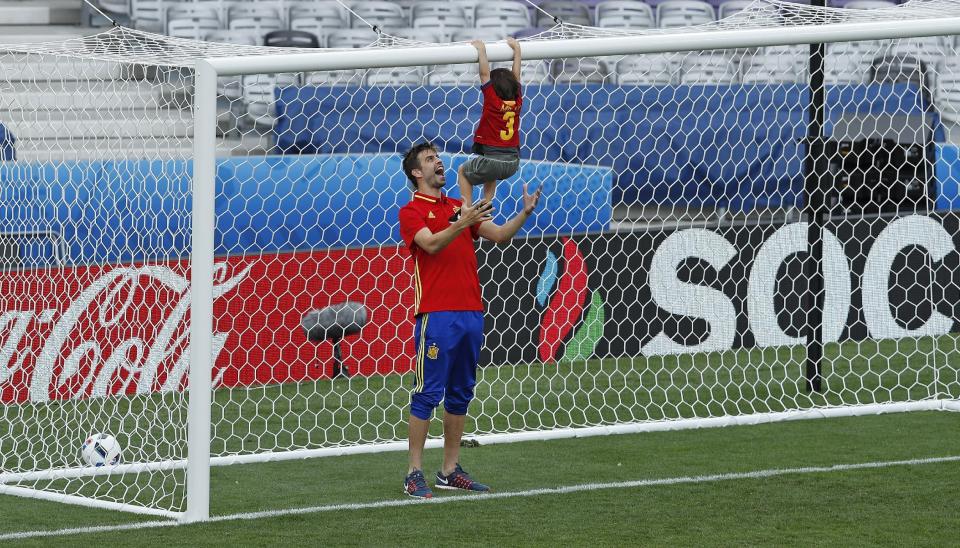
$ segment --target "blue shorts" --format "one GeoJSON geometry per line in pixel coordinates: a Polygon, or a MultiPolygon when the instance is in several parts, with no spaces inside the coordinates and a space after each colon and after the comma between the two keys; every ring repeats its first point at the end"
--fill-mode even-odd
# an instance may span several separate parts
{"type": "Polygon", "coordinates": [[[445,411],[455,415],[466,415],[469,403],[473,398],[479,354],[484,338],[483,327],[483,313],[475,311],[426,312],[417,317],[415,328],[416,362],[414,388],[411,398],[411,415],[424,420],[429,420],[435,408],[443,401],[445,411]]]}

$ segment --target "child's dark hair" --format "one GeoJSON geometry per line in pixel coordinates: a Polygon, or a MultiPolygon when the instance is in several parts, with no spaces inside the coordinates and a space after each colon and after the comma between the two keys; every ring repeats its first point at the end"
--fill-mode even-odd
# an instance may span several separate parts
{"type": "Polygon", "coordinates": [[[490,81],[494,88],[496,95],[503,100],[516,100],[520,93],[520,83],[512,71],[505,68],[496,68],[490,72],[490,81]]]}
{"type": "Polygon", "coordinates": [[[425,150],[432,150],[436,151],[436,147],[429,141],[425,141],[415,145],[405,153],[402,164],[403,170],[410,182],[413,190],[417,190],[417,184],[416,179],[412,174],[412,170],[421,168],[419,158],[419,154],[425,150]]]}

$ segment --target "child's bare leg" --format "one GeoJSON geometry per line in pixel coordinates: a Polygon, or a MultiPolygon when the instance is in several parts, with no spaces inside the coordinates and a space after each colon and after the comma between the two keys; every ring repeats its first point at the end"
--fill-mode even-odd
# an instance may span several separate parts
{"type": "Polygon", "coordinates": [[[496,187],[497,181],[486,181],[483,186],[483,199],[487,201],[492,203],[495,197],[496,187]]]}
{"type": "Polygon", "coordinates": [[[460,191],[463,208],[472,206],[472,186],[464,173],[464,165],[461,165],[458,170],[458,174],[457,183],[460,191]]]}

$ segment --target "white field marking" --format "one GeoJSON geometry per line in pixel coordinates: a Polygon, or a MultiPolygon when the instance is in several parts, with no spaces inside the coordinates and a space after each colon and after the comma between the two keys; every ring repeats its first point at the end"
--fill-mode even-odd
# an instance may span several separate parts
{"type": "MultiPolygon", "coordinates": [[[[207,522],[220,522],[240,520],[254,520],[277,517],[338,511],[374,509],[408,506],[483,501],[498,499],[529,497],[626,488],[719,482],[733,480],[766,478],[791,475],[824,473],[906,466],[960,462],[960,455],[928,458],[833,465],[829,466],[771,469],[747,472],[741,472],[605,483],[594,483],[498,493],[457,495],[421,500],[410,498],[401,498],[374,502],[341,504],[212,516],[207,522]]],[[[149,521],[135,523],[51,530],[30,531],[0,534],[0,541],[94,533],[178,526],[185,524],[175,521],[149,521]]]]}

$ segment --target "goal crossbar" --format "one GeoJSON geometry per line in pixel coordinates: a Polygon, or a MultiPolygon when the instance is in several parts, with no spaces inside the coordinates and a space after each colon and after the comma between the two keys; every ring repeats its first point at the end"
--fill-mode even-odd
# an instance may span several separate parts
{"type": "MultiPolygon", "coordinates": [[[[788,27],[642,34],[599,38],[576,38],[522,42],[523,58],[527,60],[727,49],[812,43],[908,38],[960,34],[960,17],[919,18],[896,21],[881,21],[788,27]]],[[[388,49],[378,48],[246,57],[218,57],[205,60],[219,77],[248,74],[375,68],[468,63],[477,61],[477,52],[471,45],[454,45],[388,49]]],[[[488,58],[493,62],[510,60],[513,52],[504,42],[487,45],[488,58]]]]}

